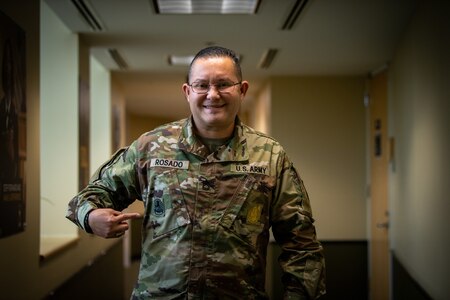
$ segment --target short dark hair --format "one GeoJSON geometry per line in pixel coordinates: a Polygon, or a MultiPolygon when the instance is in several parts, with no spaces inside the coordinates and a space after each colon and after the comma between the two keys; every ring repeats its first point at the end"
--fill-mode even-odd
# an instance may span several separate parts
{"type": "Polygon", "coordinates": [[[239,58],[234,51],[223,47],[217,46],[213,46],[202,49],[198,52],[193,59],[190,64],[188,73],[187,78],[187,83],[189,83],[191,71],[192,67],[196,60],[203,58],[216,57],[229,57],[233,61],[235,68],[236,75],[239,81],[243,80],[242,79],[242,72],[239,58]]]}

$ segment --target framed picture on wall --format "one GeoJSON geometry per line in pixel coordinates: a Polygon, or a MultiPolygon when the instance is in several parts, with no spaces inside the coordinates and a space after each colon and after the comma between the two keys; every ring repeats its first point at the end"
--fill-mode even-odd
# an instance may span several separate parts
{"type": "Polygon", "coordinates": [[[117,151],[121,146],[121,124],[120,109],[118,105],[114,105],[113,108],[113,116],[112,120],[113,134],[113,152],[117,151]]]}
{"type": "Polygon", "coordinates": [[[90,176],[89,170],[90,162],[89,158],[90,152],[90,145],[89,141],[90,137],[90,111],[89,86],[88,82],[80,78],[79,83],[79,189],[82,189],[88,184],[90,176]]]}
{"type": "Polygon", "coordinates": [[[26,44],[25,31],[0,10],[0,130],[0,238],[15,234],[25,230],[26,184],[26,172],[25,168],[26,156],[26,62],[26,44]]]}

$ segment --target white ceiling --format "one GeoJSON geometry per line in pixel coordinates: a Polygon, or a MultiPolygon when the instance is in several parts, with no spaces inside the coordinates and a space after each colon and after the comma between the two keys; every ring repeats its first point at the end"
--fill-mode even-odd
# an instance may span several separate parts
{"type": "Polygon", "coordinates": [[[181,92],[181,86],[185,78],[187,67],[175,67],[168,64],[168,55],[192,55],[205,46],[213,44],[224,46],[232,49],[242,56],[243,77],[251,82],[247,102],[251,102],[266,79],[275,75],[365,75],[389,62],[416,6],[417,0],[310,0],[291,30],[285,31],[280,29],[297,0],[262,0],[256,15],[156,15],[152,0],[84,0],[106,29],[102,32],[92,32],[79,14],[71,0],[45,0],[48,4],[70,29],[80,34],[80,38],[92,48],[92,52],[105,67],[112,70],[113,77],[122,84],[127,101],[127,109],[135,114],[166,116],[170,118],[179,118],[188,115],[188,107],[181,92]],[[268,48],[279,49],[278,53],[269,69],[259,69],[257,65],[268,48]],[[130,67],[126,70],[119,70],[107,51],[108,47],[117,49],[130,67]]]}

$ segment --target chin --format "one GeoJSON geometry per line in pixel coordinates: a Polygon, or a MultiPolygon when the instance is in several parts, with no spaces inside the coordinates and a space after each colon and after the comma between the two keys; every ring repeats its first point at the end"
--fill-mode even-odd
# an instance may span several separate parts
{"type": "Polygon", "coordinates": [[[209,117],[202,118],[203,122],[208,125],[211,126],[221,126],[219,127],[229,126],[231,121],[226,118],[221,117],[207,116],[209,117]]]}

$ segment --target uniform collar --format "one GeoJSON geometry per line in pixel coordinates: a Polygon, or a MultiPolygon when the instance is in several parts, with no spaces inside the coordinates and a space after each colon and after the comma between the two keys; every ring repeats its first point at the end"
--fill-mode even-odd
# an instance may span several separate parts
{"type": "Polygon", "coordinates": [[[247,141],[244,135],[244,129],[242,123],[237,116],[235,122],[235,127],[232,139],[227,144],[223,146],[216,152],[210,153],[206,146],[197,138],[194,132],[192,116],[190,118],[186,119],[182,127],[182,130],[178,141],[179,147],[182,151],[188,152],[203,158],[209,162],[242,161],[246,161],[250,158],[248,156],[247,141]]]}

